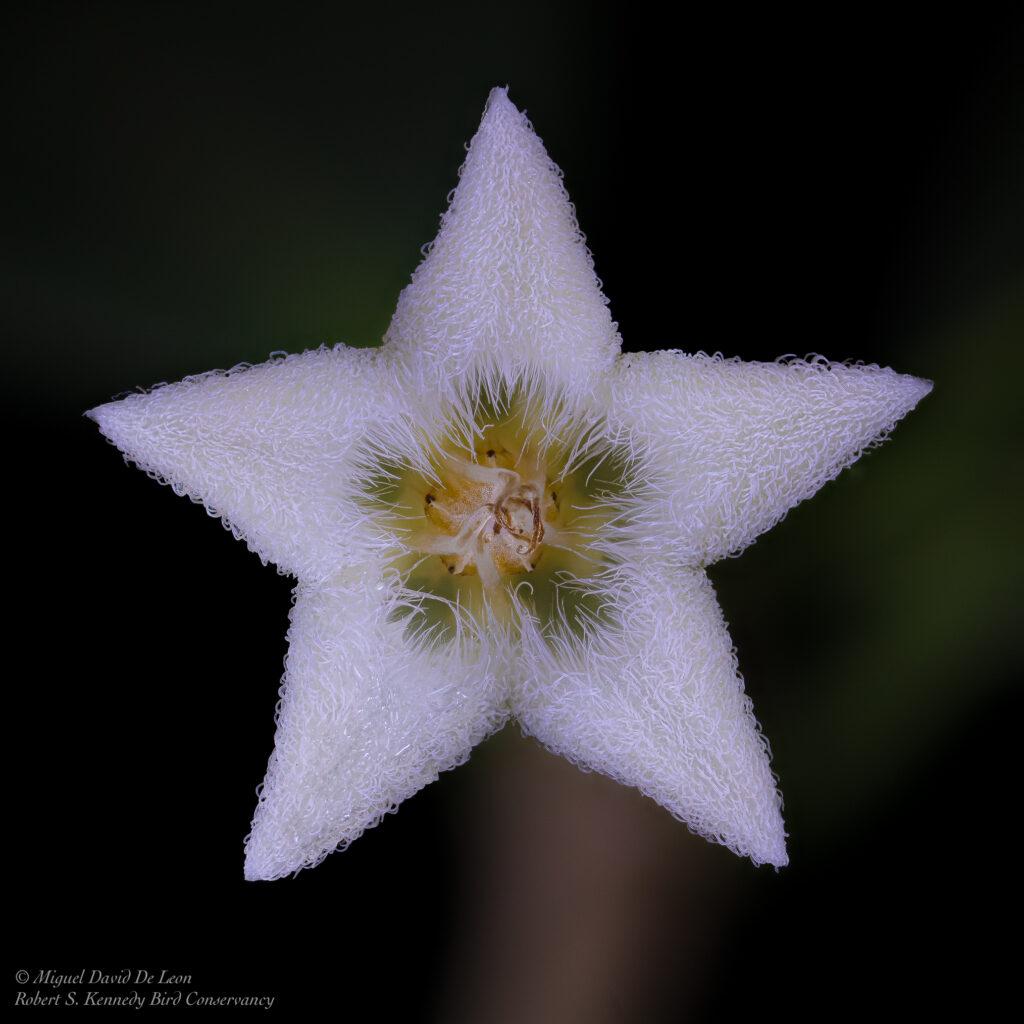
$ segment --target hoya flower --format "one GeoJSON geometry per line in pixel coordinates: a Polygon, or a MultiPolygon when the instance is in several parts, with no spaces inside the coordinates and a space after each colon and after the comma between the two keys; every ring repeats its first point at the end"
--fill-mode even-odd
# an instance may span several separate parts
{"type": "Polygon", "coordinates": [[[403,294],[382,345],[377,349],[327,348],[191,378],[98,407],[89,414],[125,457],[215,514],[261,558],[297,580],[274,748],[246,844],[245,877],[270,880],[309,867],[356,838],[512,718],[551,750],[645,792],[698,833],[760,863],[787,863],[780,796],[705,566],[742,549],[881,438],[930,390],[930,383],[874,366],[795,360],[758,364],[680,351],[625,355],[560,175],[527,120],[498,88],[492,92],[438,235],[403,294]]]}

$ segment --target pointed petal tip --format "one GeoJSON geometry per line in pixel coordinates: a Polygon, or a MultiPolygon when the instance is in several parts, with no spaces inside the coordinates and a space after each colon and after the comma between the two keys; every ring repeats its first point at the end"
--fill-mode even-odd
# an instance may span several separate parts
{"type": "Polygon", "coordinates": [[[761,833],[746,851],[750,860],[757,866],[767,865],[778,869],[788,866],[789,860],[786,843],[786,834],[782,820],[780,815],[775,826],[771,827],[767,833],[761,833]]]}
{"type": "Polygon", "coordinates": [[[94,422],[101,434],[121,452],[137,462],[142,458],[147,439],[147,432],[140,417],[140,406],[129,398],[105,403],[86,411],[83,415],[94,422]]]}
{"type": "Polygon", "coordinates": [[[929,379],[909,376],[908,388],[914,395],[913,405],[916,405],[918,402],[931,393],[934,388],[934,382],[929,379]]]}
{"type": "Polygon", "coordinates": [[[748,819],[744,834],[744,839],[738,846],[738,851],[748,857],[755,866],[767,865],[779,869],[788,865],[787,834],[784,820],[781,811],[781,796],[776,788],[768,785],[761,792],[761,802],[760,813],[748,819]]]}
{"type": "Polygon", "coordinates": [[[528,118],[510,99],[508,85],[491,88],[477,132],[473,134],[437,238],[424,249],[425,258],[402,293],[383,345],[400,354],[420,386],[448,393],[473,377],[500,377],[509,384],[525,378],[543,380],[581,400],[600,389],[600,377],[615,359],[622,344],[560,172],[528,118]]]}
{"type": "Polygon", "coordinates": [[[761,856],[756,859],[756,863],[769,865],[777,869],[785,868],[789,863],[789,859],[784,840],[780,840],[775,844],[761,856]]]}
{"type": "Polygon", "coordinates": [[[488,95],[481,121],[481,127],[504,123],[508,127],[519,125],[527,127],[528,123],[524,114],[509,97],[509,86],[494,87],[488,95]]]}
{"type": "Polygon", "coordinates": [[[509,85],[493,87],[489,92],[485,106],[485,113],[496,107],[504,105],[514,106],[508,98],[509,85]]]}
{"type": "Polygon", "coordinates": [[[246,881],[258,881],[267,880],[268,876],[262,863],[256,852],[256,846],[250,834],[246,841],[244,849],[243,875],[246,881]]]}
{"type": "Polygon", "coordinates": [[[121,432],[118,427],[122,420],[119,407],[121,403],[115,401],[102,404],[86,411],[83,415],[94,423],[105,438],[113,443],[119,448],[123,450],[121,432]]]}
{"type": "Polygon", "coordinates": [[[297,864],[293,869],[283,868],[280,864],[275,862],[265,844],[257,841],[251,837],[245,845],[243,874],[246,881],[272,881],[283,877],[302,866],[297,864]]]}
{"type": "Polygon", "coordinates": [[[118,403],[112,402],[108,402],[95,407],[88,410],[83,413],[85,417],[93,421],[104,435],[109,436],[109,428],[114,415],[113,407],[118,403]]]}
{"type": "Polygon", "coordinates": [[[898,414],[900,418],[912,411],[933,389],[934,385],[931,380],[907,374],[896,373],[895,377],[897,388],[897,400],[899,404],[898,414]]]}
{"type": "Polygon", "coordinates": [[[294,876],[305,869],[313,867],[338,848],[336,843],[321,842],[318,837],[299,833],[304,825],[278,821],[272,813],[268,813],[268,805],[262,797],[254,816],[251,829],[244,843],[244,860],[243,873],[246,881],[273,881],[294,876]]]}

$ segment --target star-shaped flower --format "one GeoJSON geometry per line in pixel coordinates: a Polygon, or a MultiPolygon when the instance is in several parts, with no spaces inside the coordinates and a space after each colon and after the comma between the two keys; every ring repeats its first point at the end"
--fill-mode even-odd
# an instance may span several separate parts
{"type": "Polygon", "coordinates": [[[270,880],[310,866],[350,843],[512,717],[550,749],[643,791],[700,834],[760,863],[787,863],[780,797],[705,566],[742,549],[879,440],[930,390],[930,383],[880,367],[797,360],[758,364],[681,351],[621,355],[620,340],[556,165],[503,89],[493,90],[439,233],[402,296],[380,349],[326,348],[181,381],[98,407],[90,414],[127,459],[208,508],[261,557],[297,579],[276,740],[246,846],[245,877],[270,880]]]}

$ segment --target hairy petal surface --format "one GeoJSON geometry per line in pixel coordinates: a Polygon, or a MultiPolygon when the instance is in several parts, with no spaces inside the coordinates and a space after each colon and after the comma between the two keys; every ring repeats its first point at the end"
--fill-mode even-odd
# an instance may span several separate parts
{"type": "Polygon", "coordinates": [[[246,847],[245,876],[252,881],[274,879],[317,864],[334,849],[348,845],[414,793],[468,757],[472,748],[507,719],[503,687],[498,684],[487,645],[454,643],[434,649],[410,639],[405,626],[390,615],[400,595],[368,568],[316,585],[300,585],[296,591],[274,748],[246,847]]]}
{"type": "Polygon", "coordinates": [[[131,461],[181,494],[204,504],[211,515],[223,517],[226,525],[263,559],[300,578],[317,579],[375,552],[382,540],[367,522],[358,500],[367,461],[374,451],[412,443],[402,437],[409,430],[397,389],[389,381],[395,372],[379,352],[338,347],[313,351],[223,373],[216,371],[99,406],[89,413],[103,432],[131,461]]]}
{"type": "Polygon", "coordinates": [[[615,623],[596,627],[581,640],[574,638],[552,645],[535,628],[524,630],[524,678],[514,687],[513,710],[526,730],[555,752],[585,768],[599,771],[648,795],[699,834],[755,861],[781,866],[787,863],[780,797],[769,764],[769,753],[744,690],[728,631],[710,583],[702,570],[668,570],[651,567],[622,567],[607,575],[598,587],[615,623]]]}
{"type": "Polygon", "coordinates": [[[186,379],[100,406],[88,413],[128,459],[221,518],[257,555],[298,578],[275,744],[246,846],[246,878],[273,879],[316,864],[454,765],[512,713],[551,750],[645,792],[702,835],[760,863],[787,863],[781,802],[721,612],[701,566],[742,549],[879,440],[930,390],[930,383],[874,366],[846,366],[819,359],[760,364],[678,352],[620,355],[620,339],[560,175],[525,116],[497,89],[492,92],[436,238],[403,294],[380,350],[355,350],[339,346],[186,379]]]}
{"type": "Polygon", "coordinates": [[[509,100],[505,89],[492,90],[479,129],[472,142],[438,235],[401,297],[384,343],[410,368],[414,388],[422,392],[445,392],[460,386],[469,391],[483,375],[500,376],[506,383],[543,381],[572,395],[587,395],[619,351],[620,340],[560,173],[526,118],[509,100]]]}
{"type": "Polygon", "coordinates": [[[875,366],[837,364],[821,359],[762,363],[668,351],[622,356],[613,375],[608,416],[612,435],[639,455],[651,490],[648,505],[638,522],[652,543],[684,565],[703,565],[743,549],[877,442],[932,389],[931,382],[875,366]]]}

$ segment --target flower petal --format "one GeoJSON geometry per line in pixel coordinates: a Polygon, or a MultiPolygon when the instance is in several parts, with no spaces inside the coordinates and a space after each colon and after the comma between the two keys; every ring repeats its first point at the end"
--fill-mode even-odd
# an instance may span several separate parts
{"type": "Polygon", "coordinates": [[[703,565],[740,550],[778,522],[790,508],[810,496],[884,436],[931,390],[931,382],[875,366],[843,365],[822,360],[761,363],[674,352],[623,355],[614,375],[609,415],[610,433],[642,456],[652,493],[649,507],[641,515],[641,526],[658,545],[671,544],[670,553],[686,565],[703,565]]]}
{"type": "Polygon", "coordinates": [[[502,689],[485,653],[467,657],[455,643],[432,651],[408,639],[402,623],[391,620],[386,588],[368,574],[355,571],[326,585],[297,587],[275,744],[246,846],[245,876],[251,880],[270,880],[316,864],[337,847],[345,847],[415,792],[467,758],[473,746],[506,720],[502,689]]]}
{"type": "Polygon", "coordinates": [[[620,340],[559,172],[524,115],[509,101],[506,89],[492,90],[478,131],[473,139],[438,235],[401,297],[384,343],[407,363],[419,390],[432,392],[467,383],[471,386],[484,376],[495,373],[507,382],[541,377],[572,395],[588,395],[620,349],[620,340]]]}
{"type": "Polygon", "coordinates": [[[781,866],[787,863],[781,803],[769,765],[769,754],[745,693],[727,629],[708,578],[698,569],[672,573],[653,567],[619,569],[602,582],[601,593],[615,619],[615,625],[596,625],[584,640],[553,646],[534,629],[525,631],[524,647],[527,660],[525,681],[513,691],[513,710],[525,728],[555,753],[641,790],[687,824],[695,832],[757,862],[781,866]]]}
{"type": "Polygon", "coordinates": [[[180,493],[204,504],[211,515],[218,516],[262,558],[303,579],[322,578],[342,564],[370,556],[378,541],[358,503],[365,452],[392,444],[387,435],[401,433],[404,423],[396,388],[388,382],[389,369],[379,352],[337,346],[232,371],[206,374],[100,406],[89,413],[103,432],[130,460],[180,493]]]}

